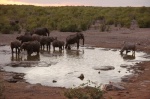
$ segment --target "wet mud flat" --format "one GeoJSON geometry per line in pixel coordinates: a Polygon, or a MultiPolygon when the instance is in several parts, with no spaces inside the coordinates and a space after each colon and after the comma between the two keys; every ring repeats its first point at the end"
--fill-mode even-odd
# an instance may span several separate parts
{"type": "Polygon", "coordinates": [[[69,88],[72,87],[76,87],[85,84],[85,83],[91,86],[99,85],[109,83],[110,81],[113,82],[127,81],[127,76],[131,75],[136,72],[141,73],[142,69],[136,65],[144,61],[149,61],[149,55],[143,52],[136,52],[135,56],[131,55],[131,52],[127,55],[123,54],[121,56],[118,49],[110,49],[100,48],[88,46],[82,47],[78,50],[77,51],[75,47],[74,49],[70,51],[65,50],[61,52],[57,51],[53,52],[54,51],[47,52],[49,51],[41,51],[39,56],[34,53],[32,56],[28,56],[27,57],[26,52],[22,52],[20,56],[13,55],[12,57],[11,51],[9,46],[1,46],[0,49],[0,58],[1,58],[0,62],[1,70],[3,70],[11,73],[8,75],[6,75],[7,81],[14,82],[21,81],[25,81],[32,84],[40,83],[40,84],[48,86],[63,87],[69,88]]]}

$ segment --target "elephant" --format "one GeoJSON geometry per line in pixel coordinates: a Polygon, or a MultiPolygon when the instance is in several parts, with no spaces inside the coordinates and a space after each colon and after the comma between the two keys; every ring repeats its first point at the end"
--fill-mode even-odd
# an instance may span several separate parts
{"type": "Polygon", "coordinates": [[[126,51],[126,54],[131,51],[132,51],[132,55],[135,55],[136,45],[133,43],[128,42],[124,42],[124,43],[121,49],[120,54],[123,54],[124,51],[126,51]]]}
{"type": "Polygon", "coordinates": [[[79,32],[73,35],[69,35],[66,39],[66,44],[65,48],[69,50],[71,50],[71,49],[70,45],[76,43],[77,43],[77,49],[79,49],[79,42],[81,38],[83,41],[83,46],[84,44],[84,35],[81,33],[79,32]]]}
{"type": "Polygon", "coordinates": [[[23,49],[27,50],[27,53],[30,57],[33,52],[37,52],[37,56],[39,54],[40,50],[40,43],[37,41],[31,41],[29,42],[25,42],[21,45],[21,49],[23,49]]]}
{"type": "Polygon", "coordinates": [[[41,38],[39,35],[35,34],[33,34],[32,37],[32,41],[36,41],[40,42],[41,38]]]}
{"type": "Polygon", "coordinates": [[[31,34],[34,35],[32,34],[37,34],[43,36],[49,36],[50,33],[48,29],[44,27],[45,28],[37,28],[33,30],[31,34]]]}
{"type": "Polygon", "coordinates": [[[45,50],[44,49],[45,44],[47,46],[47,50],[50,50],[51,43],[57,38],[54,37],[42,36],[41,37],[40,42],[41,46],[41,50],[45,50]]]}
{"type": "Polygon", "coordinates": [[[60,41],[56,39],[56,41],[55,39],[52,43],[53,49],[53,51],[55,51],[55,47],[59,47],[59,52],[60,50],[64,50],[65,41],[64,43],[64,41],[60,41]]]}
{"type": "Polygon", "coordinates": [[[32,41],[32,39],[33,41],[32,36],[28,35],[21,35],[15,38],[20,41],[21,41],[21,44],[25,42],[32,41]]]}
{"type": "Polygon", "coordinates": [[[13,50],[15,47],[16,51],[16,55],[19,54],[20,54],[20,52],[21,42],[17,40],[13,41],[12,40],[10,47],[11,45],[11,50],[13,55],[13,50]]]}

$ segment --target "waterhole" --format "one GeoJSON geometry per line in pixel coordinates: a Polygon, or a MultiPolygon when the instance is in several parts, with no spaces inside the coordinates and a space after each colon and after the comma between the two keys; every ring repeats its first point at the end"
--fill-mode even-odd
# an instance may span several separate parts
{"type": "Polygon", "coordinates": [[[70,51],[65,50],[61,52],[57,51],[53,52],[51,48],[51,52],[45,51],[41,51],[39,55],[36,55],[36,53],[33,53],[31,57],[27,56],[25,51],[22,52],[19,56],[13,55],[11,54],[11,50],[9,46],[1,46],[0,49],[0,65],[5,71],[10,72],[23,73],[25,74],[24,79],[28,82],[32,84],[40,83],[40,84],[48,86],[63,87],[69,88],[74,86],[75,87],[76,87],[88,82],[93,82],[88,86],[94,86],[100,84],[105,84],[111,81],[114,82],[120,82],[122,77],[125,75],[129,75],[133,73],[132,71],[127,70],[127,68],[135,65],[138,63],[145,61],[149,61],[148,55],[146,53],[137,51],[133,57],[129,51],[128,55],[120,55],[119,50],[120,49],[109,49],[93,47],[82,47],[78,50],[77,51],[75,47],[70,51]]]}

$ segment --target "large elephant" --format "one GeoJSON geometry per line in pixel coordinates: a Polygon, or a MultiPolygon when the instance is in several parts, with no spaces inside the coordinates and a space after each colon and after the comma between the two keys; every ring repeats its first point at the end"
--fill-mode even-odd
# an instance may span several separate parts
{"type": "Polygon", "coordinates": [[[14,53],[13,50],[15,47],[16,51],[16,55],[20,53],[21,42],[17,40],[13,41],[12,41],[10,46],[11,46],[12,55],[14,53]]]}
{"type": "Polygon", "coordinates": [[[84,44],[84,35],[81,33],[79,32],[73,35],[69,35],[66,39],[66,44],[65,48],[67,49],[71,49],[70,45],[73,44],[77,43],[77,49],[79,49],[79,42],[81,38],[83,41],[83,46],[84,44]]]}
{"type": "Polygon", "coordinates": [[[44,27],[45,28],[37,28],[34,30],[33,30],[32,34],[37,34],[43,36],[49,36],[50,33],[48,29],[44,27]]]}
{"type": "Polygon", "coordinates": [[[55,51],[55,47],[59,47],[59,51],[64,50],[64,48],[65,42],[63,41],[55,40],[52,42],[53,50],[54,51],[55,51]]]}
{"type": "Polygon", "coordinates": [[[25,42],[21,45],[21,49],[23,49],[27,50],[27,53],[30,57],[33,52],[37,52],[37,56],[39,54],[40,50],[40,43],[37,41],[31,41],[29,42],[25,42]]]}
{"type": "Polygon", "coordinates": [[[40,42],[41,46],[41,50],[44,50],[46,44],[47,47],[47,50],[50,50],[51,43],[57,38],[53,37],[41,36],[40,42]]]}

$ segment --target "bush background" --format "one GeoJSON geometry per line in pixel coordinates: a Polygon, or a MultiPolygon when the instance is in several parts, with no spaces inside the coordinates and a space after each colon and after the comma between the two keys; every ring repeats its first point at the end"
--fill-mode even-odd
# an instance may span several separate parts
{"type": "Polygon", "coordinates": [[[1,18],[0,23],[0,32],[3,33],[11,33],[11,31],[21,31],[21,29],[27,30],[30,31],[38,27],[46,27],[50,30],[58,30],[64,32],[69,32],[84,31],[88,29],[97,20],[103,20],[103,24],[108,25],[113,25],[118,26],[116,25],[120,23],[121,27],[126,27],[130,28],[131,22],[134,18],[137,21],[140,28],[150,28],[150,7],[102,7],[82,6],[72,6],[52,7],[45,7],[26,5],[0,5],[0,14],[1,18]],[[13,26],[10,25],[10,20],[19,20],[19,24],[17,24],[13,26]]]}

